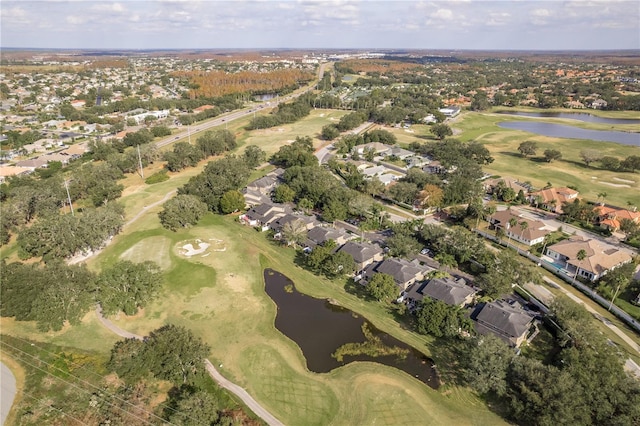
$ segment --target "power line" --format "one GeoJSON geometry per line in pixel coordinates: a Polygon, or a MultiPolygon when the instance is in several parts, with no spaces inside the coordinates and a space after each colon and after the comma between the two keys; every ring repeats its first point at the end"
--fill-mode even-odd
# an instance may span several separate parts
{"type": "MultiPolygon", "coordinates": [[[[69,418],[74,420],[80,424],[80,425],[84,425],[87,424],[76,417],[70,414],[59,408],[52,405],[44,404],[46,406],[57,411],[58,411],[66,417],[70,417],[69,418]]],[[[33,399],[39,402],[44,402],[44,400],[40,398],[36,397],[29,393],[24,390],[22,392],[23,395],[33,399]]]]}
{"type": "MultiPolygon", "coordinates": [[[[84,365],[76,363],[70,360],[63,358],[61,355],[41,347],[30,341],[24,339],[17,336],[11,336],[11,338],[22,341],[23,343],[31,345],[36,347],[40,350],[45,352],[60,359],[64,359],[64,361],[97,377],[101,378],[102,380],[106,380],[106,376],[100,374],[88,368],[84,365]]],[[[171,411],[171,412],[181,414],[193,420],[197,420],[191,417],[188,413],[182,412],[170,406],[165,402],[158,404],[161,406],[171,411]]],[[[103,390],[100,390],[110,396],[116,396],[103,390]]],[[[13,346],[5,342],[0,342],[3,343],[13,347],[13,346]]],[[[74,377],[78,377],[70,374],[68,374],[74,377]]],[[[20,350],[20,349],[14,347],[15,349],[20,350]]],[[[91,384],[94,388],[96,386],[91,384]]],[[[167,420],[161,419],[165,422],[167,420]]],[[[33,357],[35,356],[28,354],[33,357]]]]}
{"type": "MultiPolygon", "coordinates": [[[[74,375],[63,370],[50,363],[45,362],[37,357],[26,352],[14,346],[3,341],[0,342],[0,343],[8,346],[32,358],[35,358],[35,360],[72,377],[81,382],[87,384],[100,392],[104,392],[104,389],[83,380],[74,375]]],[[[21,361],[32,367],[77,389],[85,392],[89,394],[93,394],[90,391],[60,377],[54,375],[50,372],[41,368],[38,366],[29,362],[21,357],[21,361]]],[[[124,408],[118,406],[108,401],[103,396],[103,401],[109,405],[120,410],[145,423],[146,424],[152,425],[152,423],[132,413],[124,408]]],[[[137,407],[125,400],[115,395],[110,395],[119,401],[142,411],[164,422],[171,424],[162,418],[147,410],[137,407]]]]}

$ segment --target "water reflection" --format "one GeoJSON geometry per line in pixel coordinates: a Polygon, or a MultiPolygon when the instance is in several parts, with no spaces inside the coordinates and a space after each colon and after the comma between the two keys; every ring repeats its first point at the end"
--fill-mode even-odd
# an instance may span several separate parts
{"type": "Polygon", "coordinates": [[[570,119],[593,123],[610,124],[640,124],[640,119],[629,119],[609,118],[597,116],[587,113],[574,113],[552,112],[535,112],[503,111],[497,111],[498,114],[518,116],[542,118],[555,118],[570,119]]]}
{"type": "Polygon", "coordinates": [[[582,139],[607,142],[611,142],[629,145],[640,146],[640,133],[634,133],[618,131],[605,131],[584,129],[572,126],[535,121],[515,121],[511,122],[504,122],[498,123],[499,127],[524,131],[550,137],[554,137],[576,139],[582,139]]]}

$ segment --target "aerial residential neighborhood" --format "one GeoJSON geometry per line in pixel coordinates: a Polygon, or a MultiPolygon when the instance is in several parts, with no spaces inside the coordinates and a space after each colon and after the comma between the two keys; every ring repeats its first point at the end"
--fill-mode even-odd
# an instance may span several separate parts
{"type": "Polygon", "coordinates": [[[640,425],[640,77],[639,12],[630,2],[269,2],[10,2],[1,2],[0,103],[0,424],[5,425],[410,425],[640,425]]]}

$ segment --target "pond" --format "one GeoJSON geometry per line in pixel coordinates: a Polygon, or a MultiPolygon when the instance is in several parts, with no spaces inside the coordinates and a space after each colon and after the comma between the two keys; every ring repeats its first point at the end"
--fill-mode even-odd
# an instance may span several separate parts
{"type": "Polygon", "coordinates": [[[598,141],[619,143],[627,145],[640,146],[640,133],[634,133],[618,131],[605,131],[584,129],[572,126],[550,123],[533,121],[529,122],[517,121],[505,122],[498,123],[499,127],[524,131],[550,137],[554,137],[576,139],[582,139],[598,141]]]}
{"type": "Polygon", "coordinates": [[[292,281],[278,272],[266,268],[264,275],[266,292],[278,306],[275,323],[276,328],[300,347],[307,362],[307,366],[310,371],[318,373],[325,373],[351,362],[360,361],[376,362],[400,369],[435,389],[439,387],[439,381],[432,361],[419,351],[391,336],[376,329],[362,317],[347,309],[335,305],[326,300],[316,299],[298,292],[295,288],[292,281]],[[360,353],[352,355],[346,354],[345,348],[371,343],[373,340],[377,349],[382,348],[385,353],[393,352],[402,354],[373,356],[360,353]],[[338,356],[332,356],[340,348],[344,354],[340,362],[338,356]]]}
{"type": "Polygon", "coordinates": [[[570,119],[593,123],[612,124],[640,124],[640,119],[621,119],[600,117],[587,113],[574,113],[552,112],[540,112],[498,111],[497,114],[542,118],[557,118],[570,119]]]}

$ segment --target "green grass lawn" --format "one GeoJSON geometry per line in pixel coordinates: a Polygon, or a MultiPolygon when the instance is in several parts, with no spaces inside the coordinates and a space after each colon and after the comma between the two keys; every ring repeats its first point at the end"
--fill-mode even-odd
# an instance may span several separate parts
{"type": "MultiPolygon", "coordinates": [[[[240,145],[257,145],[269,155],[273,154],[283,145],[294,141],[297,136],[311,136],[314,142],[314,147],[318,147],[326,142],[319,138],[322,127],[328,124],[337,124],[341,117],[350,111],[319,109],[313,109],[308,116],[294,123],[285,124],[268,129],[263,129],[251,131],[247,131],[242,128],[238,128],[236,135],[238,141],[240,145]]],[[[246,124],[250,120],[246,119],[246,124]]]]}
{"type": "MultiPolygon", "coordinates": [[[[135,333],[144,334],[168,322],[187,326],[212,347],[210,358],[225,376],[246,388],[253,396],[286,424],[419,424],[504,424],[503,420],[469,390],[448,385],[435,391],[400,370],[372,363],[353,363],[326,374],[318,374],[308,371],[300,348],[274,328],[275,305],[264,291],[262,272],[265,267],[274,268],[292,279],[300,291],[318,297],[336,299],[344,306],[366,317],[378,328],[390,333],[429,354],[433,339],[404,330],[383,305],[367,302],[345,291],[343,283],[320,278],[294,265],[294,250],[278,246],[263,234],[235,222],[235,217],[206,216],[198,226],[173,233],[160,227],[155,212],[149,211],[133,226],[126,229],[98,256],[89,260],[91,269],[99,269],[120,259],[153,260],[162,264],[165,271],[165,285],[158,299],[135,316],[112,317],[114,323],[135,333]],[[215,249],[190,258],[181,255],[181,246],[196,239],[211,243],[215,249]]],[[[58,344],[97,350],[106,354],[118,338],[105,330],[92,312],[87,314],[81,325],[46,334],[38,333],[33,324],[1,318],[2,332],[58,344]]],[[[442,364],[448,360],[435,360],[442,364]]]]}
{"type": "Polygon", "coordinates": [[[400,421],[414,424],[428,418],[432,424],[498,424],[503,422],[468,390],[455,388],[447,394],[432,390],[401,371],[375,364],[351,364],[328,374],[316,374],[308,371],[300,349],[274,328],[275,305],[263,290],[262,272],[264,267],[270,267],[282,272],[294,281],[299,290],[316,297],[332,298],[370,319],[375,326],[396,336],[429,354],[431,339],[403,330],[382,305],[367,302],[344,291],[343,284],[319,278],[293,264],[294,251],[276,245],[263,234],[235,223],[234,218],[209,215],[197,227],[175,233],[158,228],[122,235],[94,262],[106,265],[135,252],[135,246],[153,253],[169,245],[172,268],[166,276],[167,282],[162,296],[139,316],[114,319],[115,324],[142,335],[167,322],[185,325],[204,338],[212,347],[211,359],[227,377],[246,387],[250,393],[287,424],[396,424],[400,421]],[[188,259],[178,253],[182,243],[196,238],[206,241],[223,240],[224,250],[188,259]]]}

